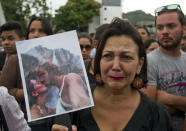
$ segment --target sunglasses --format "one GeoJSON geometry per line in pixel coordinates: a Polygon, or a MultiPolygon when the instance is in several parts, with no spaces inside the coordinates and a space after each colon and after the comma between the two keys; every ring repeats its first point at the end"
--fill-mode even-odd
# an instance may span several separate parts
{"type": "Polygon", "coordinates": [[[172,4],[170,5],[162,6],[156,9],[155,10],[155,16],[157,16],[163,12],[165,11],[178,10],[182,12],[180,5],[176,4],[172,4]]]}
{"type": "Polygon", "coordinates": [[[84,45],[86,46],[80,45],[81,50],[83,50],[85,47],[86,50],[90,50],[91,49],[91,45],[84,45]]]}

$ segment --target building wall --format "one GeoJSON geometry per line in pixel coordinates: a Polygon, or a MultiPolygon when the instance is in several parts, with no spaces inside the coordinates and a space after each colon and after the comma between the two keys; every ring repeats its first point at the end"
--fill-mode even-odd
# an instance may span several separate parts
{"type": "Polygon", "coordinates": [[[89,25],[88,32],[91,33],[95,33],[95,29],[100,25],[100,17],[98,16],[94,16],[93,18],[93,22],[89,23],[89,25]]]}
{"type": "Polygon", "coordinates": [[[103,5],[117,6],[120,6],[121,4],[121,0],[102,0],[103,5]]]}
{"type": "Polygon", "coordinates": [[[101,9],[100,15],[101,13],[100,18],[100,24],[110,23],[114,17],[118,17],[121,18],[122,16],[122,11],[121,6],[103,6],[101,9]]]}
{"type": "Polygon", "coordinates": [[[121,4],[121,0],[98,0],[94,0],[96,1],[100,3],[101,3],[102,7],[100,9],[100,16],[96,16],[93,18],[93,22],[89,24],[89,30],[88,28],[89,33],[95,32],[95,29],[99,26],[106,23],[110,23],[113,18],[116,17],[122,18],[122,11],[121,4]],[[119,1],[120,1],[120,4],[118,4],[119,1]],[[116,3],[114,3],[115,1],[116,3]]]}

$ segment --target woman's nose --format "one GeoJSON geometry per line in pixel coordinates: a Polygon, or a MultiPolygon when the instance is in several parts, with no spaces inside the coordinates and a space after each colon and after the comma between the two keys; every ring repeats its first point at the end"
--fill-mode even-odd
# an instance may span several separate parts
{"type": "Polygon", "coordinates": [[[120,66],[120,60],[117,58],[116,57],[113,61],[113,64],[112,69],[115,70],[120,70],[121,69],[120,66]]]}
{"type": "Polygon", "coordinates": [[[39,33],[40,32],[36,31],[34,33],[34,38],[38,38],[39,37],[39,33]]]}

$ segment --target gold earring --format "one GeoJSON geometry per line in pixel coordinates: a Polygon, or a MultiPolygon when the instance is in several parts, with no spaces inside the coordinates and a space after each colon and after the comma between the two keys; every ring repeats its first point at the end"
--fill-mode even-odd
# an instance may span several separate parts
{"type": "Polygon", "coordinates": [[[133,84],[132,84],[134,88],[139,89],[143,88],[144,84],[142,78],[141,78],[138,76],[137,75],[134,79],[133,84]]]}

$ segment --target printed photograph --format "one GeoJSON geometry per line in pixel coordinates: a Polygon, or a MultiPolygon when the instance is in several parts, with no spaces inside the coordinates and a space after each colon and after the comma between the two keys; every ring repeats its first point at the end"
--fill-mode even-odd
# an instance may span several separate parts
{"type": "Polygon", "coordinates": [[[94,105],[90,88],[81,52],[79,45],[76,31],[71,31],[63,33],[49,36],[28,40],[21,41],[16,43],[17,52],[19,60],[19,64],[21,73],[25,98],[28,120],[29,121],[33,121],[42,119],[62,114],[71,112],[90,107],[94,105]]]}

